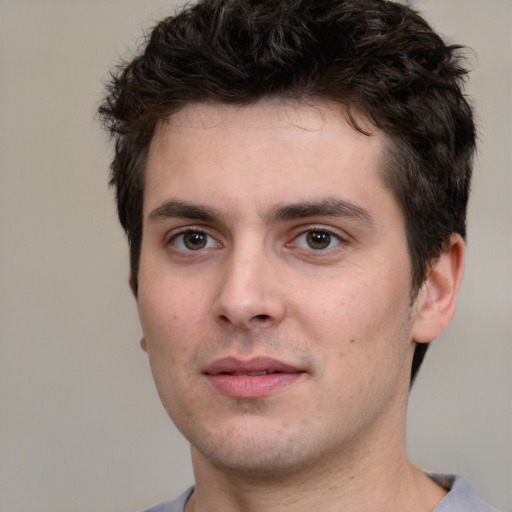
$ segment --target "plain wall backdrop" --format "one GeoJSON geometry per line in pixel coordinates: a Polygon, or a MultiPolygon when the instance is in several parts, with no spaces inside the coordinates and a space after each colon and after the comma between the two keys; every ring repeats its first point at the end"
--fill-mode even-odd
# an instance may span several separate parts
{"type": "MultiPolygon", "coordinates": [[[[0,0],[0,192],[1,196],[0,317],[0,512],[65,512],[136,511],[155,502],[173,497],[193,481],[187,445],[165,414],[155,392],[146,357],[139,347],[140,332],[134,302],[128,289],[128,250],[115,216],[113,197],[107,186],[108,166],[112,152],[94,114],[108,71],[121,56],[128,57],[141,40],[141,33],[159,18],[173,11],[173,2],[160,0],[0,0]]],[[[444,335],[435,342],[411,395],[408,442],[412,459],[426,469],[458,473],[470,479],[480,495],[499,508],[510,511],[512,500],[512,66],[512,2],[505,0],[417,0],[414,4],[446,38],[469,45],[476,52],[468,93],[474,96],[480,135],[469,218],[469,247],[466,274],[455,319],[444,335]]]]}

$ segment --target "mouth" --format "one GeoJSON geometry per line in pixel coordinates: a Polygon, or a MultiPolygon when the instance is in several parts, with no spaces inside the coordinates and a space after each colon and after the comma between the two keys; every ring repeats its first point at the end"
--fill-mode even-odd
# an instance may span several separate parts
{"type": "Polygon", "coordinates": [[[271,395],[296,382],[302,378],[306,372],[299,368],[275,359],[266,357],[256,357],[246,361],[235,358],[229,357],[215,361],[207,367],[204,373],[212,386],[223,395],[235,398],[261,398],[271,395]]]}
{"type": "Polygon", "coordinates": [[[244,373],[242,372],[233,372],[227,373],[229,372],[223,372],[223,374],[228,374],[236,376],[249,376],[249,377],[253,376],[257,376],[268,375],[278,373],[283,373],[281,372],[270,370],[262,370],[260,371],[256,371],[244,373]]]}

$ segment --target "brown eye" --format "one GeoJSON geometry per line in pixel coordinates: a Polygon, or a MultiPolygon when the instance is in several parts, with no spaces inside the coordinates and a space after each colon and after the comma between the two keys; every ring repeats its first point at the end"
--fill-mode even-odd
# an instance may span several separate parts
{"type": "Polygon", "coordinates": [[[293,245],[301,249],[307,249],[317,251],[319,251],[331,249],[343,243],[343,240],[337,235],[326,230],[312,230],[306,231],[299,235],[294,241],[293,245]]]}
{"type": "Polygon", "coordinates": [[[185,245],[188,249],[193,250],[201,249],[205,247],[207,242],[207,238],[205,234],[194,232],[186,233],[183,237],[183,241],[185,245]]]}
{"type": "Polygon", "coordinates": [[[306,241],[310,248],[318,250],[325,249],[331,244],[331,234],[326,232],[320,231],[309,231],[306,236],[306,241]]]}
{"type": "Polygon", "coordinates": [[[217,244],[216,240],[208,234],[201,231],[194,231],[190,230],[176,235],[172,240],[172,244],[178,249],[184,251],[196,251],[207,248],[215,247],[217,244]]]}

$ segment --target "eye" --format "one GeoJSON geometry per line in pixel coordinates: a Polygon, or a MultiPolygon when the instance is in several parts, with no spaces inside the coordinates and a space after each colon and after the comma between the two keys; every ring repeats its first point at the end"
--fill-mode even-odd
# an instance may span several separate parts
{"type": "Polygon", "coordinates": [[[188,230],[172,237],[171,244],[178,249],[182,251],[197,251],[214,247],[217,247],[219,244],[213,237],[202,231],[196,230],[188,230]]]}
{"type": "Polygon", "coordinates": [[[311,249],[317,251],[327,250],[336,247],[342,243],[342,239],[338,236],[326,230],[314,229],[316,230],[309,230],[296,237],[293,243],[294,246],[303,249],[311,249]]]}

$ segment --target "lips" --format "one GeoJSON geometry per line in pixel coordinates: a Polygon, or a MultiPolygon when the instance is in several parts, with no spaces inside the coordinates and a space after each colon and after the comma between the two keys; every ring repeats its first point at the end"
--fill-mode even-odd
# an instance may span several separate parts
{"type": "Polygon", "coordinates": [[[258,357],[244,361],[236,358],[228,357],[216,361],[207,367],[204,373],[212,386],[218,391],[224,395],[236,398],[262,398],[275,393],[302,378],[305,372],[301,369],[272,358],[264,357],[258,357]]]}
{"type": "Polygon", "coordinates": [[[205,373],[210,375],[225,374],[238,374],[242,375],[253,374],[291,373],[302,372],[299,368],[284,363],[275,359],[267,357],[256,357],[246,361],[243,361],[233,357],[229,357],[215,361],[207,368],[205,373]]]}

